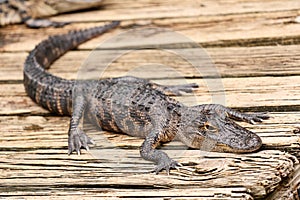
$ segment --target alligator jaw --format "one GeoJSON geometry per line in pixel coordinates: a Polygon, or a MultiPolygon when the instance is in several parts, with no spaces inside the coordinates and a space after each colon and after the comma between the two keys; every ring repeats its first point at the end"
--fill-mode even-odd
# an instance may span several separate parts
{"type": "Polygon", "coordinates": [[[193,144],[198,144],[197,148],[201,148],[206,142],[210,143],[212,151],[222,152],[235,153],[245,153],[257,151],[262,146],[262,142],[260,137],[256,134],[237,124],[229,119],[228,121],[222,125],[218,127],[218,133],[214,133],[206,132],[204,136],[194,138],[193,144]],[[198,145],[201,144],[201,146],[198,145]]]}
{"type": "Polygon", "coordinates": [[[248,142],[246,141],[244,146],[232,146],[232,144],[227,144],[219,142],[218,141],[213,149],[213,151],[223,152],[234,153],[247,153],[254,152],[260,149],[262,145],[262,142],[259,136],[258,136],[254,133],[253,132],[252,138],[248,140],[248,142]]]}

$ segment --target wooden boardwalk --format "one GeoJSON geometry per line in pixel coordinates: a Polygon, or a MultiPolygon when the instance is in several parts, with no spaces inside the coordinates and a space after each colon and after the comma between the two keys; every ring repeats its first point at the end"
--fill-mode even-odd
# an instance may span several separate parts
{"type": "MultiPolygon", "coordinates": [[[[0,198],[25,199],[119,199],[252,199],[299,199],[297,192],[300,188],[300,169],[298,162],[300,153],[300,0],[294,0],[222,0],[218,1],[210,0],[161,1],[157,0],[126,0],[122,1],[106,0],[100,8],[91,11],[61,15],[51,18],[58,21],[67,21],[71,20],[77,22],[62,28],[29,29],[22,25],[9,26],[0,29],[0,85],[0,198]],[[209,75],[202,77],[186,60],[162,50],[142,50],[130,52],[116,59],[102,77],[122,76],[131,71],[136,74],[135,67],[155,63],[170,67],[178,72],[189,82],[197,82],[201,87],[195,91],[195,95],[186,95],[175,98],[187,104],[213,103],[212,95],[224,94],[226,106],[249,112],[259,111],[269,112],[271,119],[261,124],[253,125],[241,124],[260,135],[263,141],[263,147],[259,152],[248,154],[228,154],[188,149],[179,142],[175,141],[162,147],[170,155],[185,165],[179,171],[173,170],[169,177],[163,172],[158,175],[147,173],[155,165],[140,158],[138,148],[143,143],[141,139],[105,132],[90,131],[89,135],[96,140],[96,145],[88,152],[82,150],[82,155],[67,155],[67,135],[69,118],[56,116],[39,107],[27,97],[22,82],[22,70],[24,61],[29,51],[38,43],[49,35],[66,32],[70,30],[100,25],[112,20],[122,20],[121,27],[92,40],[69,52],[56,62],[49,71],[55,75],[73,80],[78,77],[77,71],[89,56],[91,51],[102,42],[134,28],[158,27],[167,28],[183,35],[204,47],[217,69],[221,79],[209,75]],[[208,89],[205,81],[222,81],[222,88],[208,89]]],[[[154,47],[175,52],[179,49],[186,52],[193,59],[197,59],[197,55],[193,55],[194,44],[179,40],[171,43],[167,40],[162,43],[155,44],[154,47]]],[[[160,68],[151,69],[147,67],[140,75],[162,83],[173,83],[182,79],[168,74],[160,68]]],[[[135,48],[134,44],[126,42],[126,38],[115,45],[93,51],[105,55],[116,55],[123,49],[135,48]]]]}

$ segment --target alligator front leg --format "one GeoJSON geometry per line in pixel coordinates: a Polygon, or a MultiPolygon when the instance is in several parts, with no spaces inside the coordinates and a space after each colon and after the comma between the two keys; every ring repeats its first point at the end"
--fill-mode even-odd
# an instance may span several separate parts
{"type": "Polygon", "coordinates": [[[154,172],[157,174],[161,171],[165,169],[168,175],[169,175],[170,169],[179,167],[182,165],[176,161],[172,160],[165,152],[155,149],[159,144],[160,143],[160,139],[162,135],[161,131],[153,131],[147,136],[140,149],[140,153],[142,157],[146,160],[148,160],[156,163],[158,165],[150,172],[154,172]]]}
{"type": "Polygon", "coordinates": [[[94,143],[91,138],[88,137],[79,127],[79,123],[83,115],[86,105],[86,101],[83,96],[80,96],[75,99],[73,107],[73,113],[70,121],[70,125],[68,135],[68,152],[69,156],[73,151],[76,151],[79,156],[80,153],[80,149],[82,148],[86,148],[84,149],[89,150],[88,144],[94,144],[94,143]]]}

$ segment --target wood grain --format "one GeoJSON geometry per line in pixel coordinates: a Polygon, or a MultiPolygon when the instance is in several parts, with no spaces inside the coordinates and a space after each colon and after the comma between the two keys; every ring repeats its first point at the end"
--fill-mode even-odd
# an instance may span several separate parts
{"type": "MultiPolygon", "coordinates": [[[[300,140],[299,124],[300,114],[300,34],[300,24],[295,20],[300,14],[300,0],[269,0],[265,1],[255,0],[187,0],[183,1],[135,0],[105,0],[101,7],[88,11],[64,14],[50,18],[59,21],[73,21],[76,22],[63,28],[29,29],[22,25],[7,26],[0,28],[0,129],[0,196],[4,198],[23,199],[162,199],[225,199],[292,199],[297,198],[300,182],[299,176],[300,140]],[[144,140],[124,135],[95,130],[89,126],[87,132],[97,143],[87,152],[83,150],[81,155],[67,155],[67,135],[69,118],[54,115],[38,106],[27,97],[23,85],[23,63],[29,51],[42,40],[51,35],[65,33],[70,30],[102,25],[112,20],[121,20],[121,27],[81,45],[75,50],[69,52],[53,64],[50,72],[58,76],[69,79],[94,76],[102,78],[126,75],[137,75],[164,84],[177,84],[189,82],[196,82],[201,86],[192,93],[175,98],[189,105],[208,103],[219,103],[248,112],[260,111],[269,113],[272,118],[260,124],[252,125],[244,123],[239,123],[262,137],[263,146],[260,151],[249,154],[229,154],[189,149],[177,140],[160,147],[173,158],[184,164],[179,171],[173,170],[169,177],[163,172],[156,176],[148,172],[155,166],[140,157],[138,148],[144,140]],[[148,28],[157,27],[169,29],[169,33],[181,35],[171,41],[167,34],[150,44],[141,44],[121,35],[135,28],[148,28]],[[103,74],[99,74],[100,58],[115,58],[103,74]],[[103,45],[104,41],[118,38],[117,42],[103,45]],[[204,48],[201,54],[195,52],[200,45],[204,48]],[[201,63],[196,68],[189,61],[201,63]],[[184,52],[188,59],[181,56],[177,52],[184,52]],[[95,68],[89,72],[84,71],[90,67],[95,68]]],[[[153,36],[162,36],[160,31],[153,31],[153,36]]]]}

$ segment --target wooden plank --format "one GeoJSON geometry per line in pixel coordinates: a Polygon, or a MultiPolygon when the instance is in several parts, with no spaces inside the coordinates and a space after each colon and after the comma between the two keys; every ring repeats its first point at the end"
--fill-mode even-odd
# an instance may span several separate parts
{"type": "Polygon", "coordinates": [[[295,168],[295,169],[292,176],[291,176],[286,180],[271,194],[266,198],[266,200],[281,199],[299,199],[299,195],[300,195],[299,191],[300,175],[300,167],[298,164],[295,168]]]}
{"type": "MultiPolygon", "coordinates": [[[[0,115],[17,115],[32,114],[36,114],[41,115],[50,113],[48,111],[36,105],[30,98],[23,96],[24,97],[12,96],[7,96],[5,97],[0,97],[1,101],[0,104],[1,108],[0,109],[0,115]]],[[[19,88],[23,88],[20,84],[19,87],[19,88]]]]}
{"type": "MultiPolygon", "coordinates": [[[[201,68],[197,68],[186,61],[173,49],[168,49],[168,52],[161,50],[138,50],[124,54],[122,50],[100,51],[93,51],[92,56],[90,51],[71,51],[56,61],[51,68],[50,72],[59,76],[70,79],[77,79],[77,72],[89,63],[99,67],[97,64],[98,57],[104,58],[108,55],[113,58],[117,58],[107,70],[107,74],[103,77],[112,76],[119,76],[133,69],[140,67],[145,65],[158,64],[151,68],[147,67],[142,68],[144,73],[151,77],[158,69],[162,71],[155,74],[162,74],[161,77],[166,76],[173,76],[165,70],[170,69],[176,71],[180,75],[186,77],[205,76],[209,75],[209,69],[204,66],[205,62],[213,62],[216,69],[220,76],[225,77],[265,76],[277,76],[300,75],[300,67],[296,64],[299,56],[300,45],[291,45],[287,46],[267,47],[225,48],[206,48],[203,50],[207,51],[207,56],[203,55],[194,55],[196,50],[190,49],[182,49],[185,53],[189,62],[202,63],[201,68]],[[120,53],[123,56],[119,57],[120,53]]],[[[0,81],[14,81],[23,79],[23,66],[27,53],[21,52],[12,52],[10,53],[4,53],[0,54],[0,59],[6,61],[1,64],[0,68],[3,73],[0,74],[0,81]]],[[[142,73],[137,75],[143,75],[142,73]]]]}
{"type": "MultiPolygon", "coordinates": [[[[271,112],[276,106],[282,109],[290,109],[299,110],[299,103],[300,95],[297,89],[299,77],[299,68],[293,60],[297,60],[299,46],[283,46],[276,49],[269,47],[239,48],[213,49],[209,49],[211,52],[221,76],[226,78],[220,79],[221,87],[213,89],[207,87],[208,81],[213,82],[214,79],[189,79],[185,81],[198,83],[201,87],[194,92],[197,97],[193,96],[189,96],[179,97],[178,99],[190,105],[200,103],[208,103],[212,102],[211,95],[215,94],[226,98],[225,105],[233,107],[255,107],[253,106],[269,107],[271,112]],[[286,63],[282,64],[282,60],[286,60],[286,63]],[[224,87],[224,94],[221,93],[224,87]],[[245,77],[250,75],[254,77],[245,77]],[[236,98],[240,98],[238,102],[236,98]]],[[[0,91],[0,98],[4,98],[7,101],[0,101],[2,105],[0,111],[3,115],[22,113],[48,113],[38,107],[27,98],[22,85],[22,67],[21,62],[25,59],[26,53],[17,53],[23,59],[18,59],[17,63],[14,62],[15,53],[5,53],[1,54],[2,58],[9,61],[0,66],[3,71],[0,76],[3,83],[12,81],[18,83],[14,84],[2,84],[0,91]]],[[[148,63],[159,63],[168,66],[181,73],[169,73],[166,68],[161,68],[161,73],[155,68],[150,69],[144,67],[140,70],[131,71],[131,75],[137,75],[143,77],[157,78],[164,79],[173,75],[178,76],[178,74],[188,78],[191,78],[197,74],[194,67],[189,66],[187,63],[173,57],[161,59],[161,55],[165,55],[164,52],[157,51],[154,57],[149,56],[149,52],[141,51],[135,53],[126,55],[114,63],[104,76],[105,77],[128,75],[132,66],[142,66],[148,63]]],[[[66,78],[76,78],[76,72],[87,52],[83,51],[72,51],[57,61],[54,65],[50,72],[58,76],[66,78]],[[82,58],[77,60],[78,56],[82,58]]],[[[186,82],[183,80],[171,80],[166,81],[160,80],[162,84],[181,84],[186,82]]],[[[204,68],[204,71],[209,70],[204,68]]]]}
{"type": "MultiPolygon", "coordinates": [[[[0,29],[0,59],[4,61],[0,65],[0,161],[0,196],[6,197],[35,199],[39,198],[64,199],[68,198],[93,199],[140,199],[145,197],[153,199],[245,199],[264,198],[277,189],[270,198],[287,198],[299,188],[299,169],[296,165],[297,161],[291,154],[300,158],[300,132],[294,131],[299,125],[300,111],[299,75],[299,23],[295,20],[300,12],[300,2],[296,0],[281,1],[277,0],[262,1],[258,0],[182,1],[134,0],[119,1],[112,0],[104,2],[100,10],[56,16],[51,19],[62,21],[74,20],[78,22],[62,29],[50,29],[30,30],[21,25],[10,26],[0,29]],[[222,78],[226,98],[225,105],[249,111],[270,111],[271,119],[258,125],[240,124],[256,132],[263,139],[263,148],[259,152],[244,155],[215,153],[188,149],[177,140],[162,147],[172,157],[184,164],[180,171],[173,170],[169,177],[162,173],[157,176],[147,173],[154,165],[140,158],[137,148],[143,143],[141,139],[105,132],[89,131],[89,135],[97,141],[88,154],[84,150],[82,155],[66,156],[69,117],[56,117],[34,104],[26,95],[22,83],[22,68],[27,52],[43,39],[50,35],[77,28],[89,27],[102,24],[113,19],[122,19],[122,27],[80,46],[78,50],[70,52],[56,62],[50,72],[65,78],[77,78],[77,70],[93,48],[98,46],[100,42],[136,27],[160,26],[171,29],[206,47],[215,47],[206,49],[212,58],[222,78]],[[240,48],[231,46],[245,46],[240,48]]],[[[208,89],[205,81],[218,79],[201,79],[199,73],[187,62],[177,56],[173,57],[164,51],[134,51],[117,59],[103,77],[119,76],[125,74],[129,71],[146,75],[163,83],[183,82],[181,78],[171,79],[179,74],[168,74],[166,70],[152,72],[147,67],[139,72],[135,67],[153,63],[159,63],[172,68],[187,78],[189,82],[198,82],[201,87],[195,91],[196,98],[192,95],[187,95],[177,98],[188,104],[213,102],[210,94],[220,95],[220,88],[208,89]]],[[[190,42],[180,39],[173,42],[162,37],[166,41],[157,41],[156,47],[169,48],[170,52],[175,52],[177,48],[189,53],[192,60],[202,56],[193,55],[190,42]]],[[[122,48],[135,48],[136,43],[127,42],[124,36],[117,45],[102,47],[101,53],[115,55],[122,48]]],[[[202,75],[210,76],[208,68],[201,68],[202,75]]]]}
{"type": "MultiPolygon", "coordinates": [[[[61,188],[48,188],[41,186],[43,187],[36,188],[36,192],[29,191],[25,189],[21,192],[19,192],[20,197],[22,194],[30,198],[35,197],[38,195],[43,198],[47,197],[51,193],[52,194],[51,199],[65,199],[66,197],[70,198],[71,197],[77,199],[116,199],[139,199],[143,198],[160,199],[169,199],[167,198],[176,199],[205,199],[205,200],[209,199],[213,200],[214,199],[222,200],[231,199],[254,199],[248,193],[246,188],[239,187],[233,188],[217,188],[213,189],[207,188],[190,188],[191,193],[184,195],[181,194],[184,193],[184,189],[160,189],[154,188],[146,189],[138,189],[140,188],[132,189],[128,188],[126,189],[118,188],[120,189],[104,188],[92,188],[94,187],[86,188],[71,188],[66,187],[63,191],[61,188]]],[[[5,193],[0,193],[4,196],[10,196],[10,191],[5,193]]]]}
{"type": "Polygon", "coordinates": [[[93,191],[93,188],[115,188],[114,191],[102,193],[97,192],[96,196],[129,196],[143,196],[154,197],[174,195],[175,197],[179,195],[188,197],[205,196],[214,196],[218,194],[222,197],[228,197],[228,192],[231,194],[243,185],[243,191],[249,193],[255,197],[262,197],[274,190],[284,177],[286,177],[293,169],[295,159],[289,155],[278,151],[265,151],[253,154],[242,155],[215,153],[209,153],[205,154],[198,151],[192,150],[179,151],[169,150],[168,153],[172,155],[178,155],[174,158],[180,160],[185,165],[178,171],[172,171],[170,176],[167,176],[163,173],[157,175],[145,173],[151,169],[153,165],[142,161],[136,150],[126,150],[126,156],[121,160],[117,159],[125,155],[119,150],[109,150],[102,149],[103,157],[92,157],[93,154],[84,154],[79,157],[75,155],[73,156],[62,155],[61,150],[38,150],[22,152],[4,152],[1,155],[1,176],[8,177],[0,180],[2,186],[0,190],[1,195],[9,195],[6,189],[17,190],[23,195],[29,193],[19,191],[25,186],[31,188],[39,187],[41,196],[46,194],[49,189],[54,192],[61,193],[60,187],[69,188],[81,188],[93,191]],[[137,187],[145,188],[150,187],[152,190],[140,192],[127,190],[125,192],[121,189],[137,187]],[[225,184],[231,186],[221,191],[217,189],[225,184]],[[191,189],[191,193],[182,193],[181,187],[187,189],[191,189]],[[29,178],[35,181],[28,182],[29,178]]]}
{"type": "Polygon", "coordinates": [[[150,1],[146,0],[142,0],[138,2],[133,0],[126,0],[121,2],[116,0],[110,0],[108,1],[104,1],[102,5],[99,9],[94,11],[89,14],[86,12],[74,13],[66,15],[59,15],[52,18],[56,20],[65,20],[67,21],[71,18],[76,21],[84,22],[97,21],[103,21],[116,20],[120,19],[125,20],[154,19],[161,18],[173,18],[177,19],[181,17],[218,16],[225,16],[234,14],[255,13],[269,13],[281,11],[292,11],[300,7],[298,0],[288,0],[283,3],[282,1],[278,0],[267,1],[251,0],[236,0],[232,1],[224,0],[215,1],[205,0],[187,0],[183,1],[175,0],[170,1],[170,0],[165,1],[153,0],[150,1]]]}
{"type": "MultiPolygon", "coordinates": [[[[209,6],[210,12],[214,11],[217,15],[210,16],[209,14],[202,16],[198,13],[193,16],[172,18],[165,17],[161,15],[161,10],[156,10],[161,16],[157,19],[151,20],[140,18],[138,22],[134,19],[128,19],[124,18],[122,27],[125,31],[130,29],[135,26],[144,26],[155,25],[161,27],[171,28],[175,31],[186,36],[197,43],[202,43],[203,45],[222,46],[253,46],[265,44],[299,44],[299,34],[300,29],[295,20],[299,13],[300,6],[298,1],[292,0],[287,3],[273,0],[275,1],[260,2],[256,1],[252,11],[245,9],[237,13],[231,8],[227,14],[219,14],[225,11],[227,6],[232,6],[231,2],[223,4],[218,3],[214,6],[209,6]],[[264,8],[269,6],[270,12],[262,11],[260,5],[264,8]],[[215,10],[215,6],[221,11],[215,10]]],[[[22,26],[11,26],[0,29],[1,40],[0,51],[26,51],[30,50],[40,41],[50,35],[61,33],[61,30],[52,28],[41,30],[26,29],[22,26]]],[[[78,23],[66,27],[65,30],[71,30],[75,28],[81,28],[102,25],[104,20],[99,20],[99,16],[104,16],[106,12],[101,10],[94,13],[97,22],[85,23],[78,23]]],[[[93,48],[98,44],[122,32],[119,28],[81,46],[81,48],[93,48]]],[[[195,8],[195,4],[188,1],[185,5],[186,9],[182,9],[182,4],[172,4],[163,9],[173,10],[177,12],[183,10],[188,13],[194,13],[195,8]],[[188,10],[189,6],[192,10],[188,10]]],[[[128,15],[121,8],[111,14],[111,19],[122,19],[122,16],[128,15]]],[[[159,45],[165,45],[174,44],[178,47],[182,46],[181,43],[186,47],[186,41],[175,41],[171,42],[167,40],[163,43],[159,43],[159,45]]],[[[146,12],[143,9],[139,10],[133,4],[130,13],[140,13],[155,16],[153,12],[146,12]]],[[[84,19],[83,13],[72,15],[71,19],[84,19]]],[[[236,5],[249,7],[249,1],[245,4],[241,3],[236,5]]],[[[118,46],[129,46],[132,44],[126,44],[126,37],[124,43],[118,46]]],[[[65,18],[69,21],[70,16],[66,14],[65,18]]],[[[92,16],[93,14],[88,12],[86,15],[92,16]]],[[[141,8],[143,4],[138,3],[141,8]]],[[[202,12],[203,7],[198,12],[202,12]]],[[[141,16],[137,14],[136,18],[141,16]]]]}

